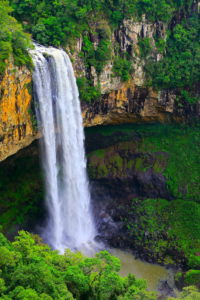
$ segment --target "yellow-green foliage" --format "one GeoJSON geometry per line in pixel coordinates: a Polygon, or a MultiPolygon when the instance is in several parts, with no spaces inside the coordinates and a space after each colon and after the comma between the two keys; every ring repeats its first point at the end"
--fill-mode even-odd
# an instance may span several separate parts
{"type": "Polygon", "coordinates": [[[188,284],[196,285],[200,286],[200,271],[198,270],[191,270],[189,271],[188,271],[185,278],[185,282],[188,284]]]}
{"type": "Polygon", "coordinates": [[[22,300],[27,299],[42,300],[63,299],[70,300],[77,299],[94,300],[131,299],[143,299],[156,300],[156,292],[146,292],[146,281],[143,279],[136,279],[134,275],[129,274],[127,277],[121,278],[118,273],[121,266],[119,258],[112,256],[105,250],[96,254],[94,258],[90,258],[86,257],[79,252],[75,254],[66,248],[64,255],[60,255],[58,251],[52,251],[50,247],[42,243],[40,238],[34,236],[22,230],[11,244],[0,232],[0,300],[7,299],[7,300],[16,299],[22,300]]]}
{"type": "MultiPolygon", "coordinates": [[[[157,300],[157,292],[151,292],[146,290],[147,285],[145,279],[136,279],[134,275],[129,274],[127,277],[121,278],[118,273],[120,269],[121,265],[119,258],[111,255],[105,250],[96,254],[94,258],[85,257],[80,251],[75,254],[66,248],[64,255],[60,255],[58,251],[52,251],[50,247],[42,243],[41,239],[37,236],[32,235],[25,231],[21,231],[11,244],[0,232],[0,299],[3,300],[22,300],[26,299],[43,300],[54,300],[61,299],[71,300],[75,299],[80,300],[114,300],[131,300],[135,299],[142,300],[157,300]]],[[[196,288],[192,286],[184,289],[180,295],[180,299],[192,300],[199,299],[199,294],[196,288]]]]}
{"type": "Polygon", "coordinates": [[[33,63],[31,58],[28,53],[27,48],[31,47],[31,40],[29,36],[23,32],[21,25],[17,23],[17,21],[12,17],[10,15],[13,10],[10,6],[8,1],[3,0],[0,4],[0,75],[4,72],[6,66],[5,59],[6,61],[13,52],[15,65],[19,66],[26,65],[31,71],[33,68],[33,63]]]}
{"type": "MultiPolygon", "coordinates": [[[[190,286],[183,288],[183,292],[180,293],[180,299],[191,300],[199,300],[200,298],[200,294],[199,296],[198,289],[194,286],[190,286]]],[[[168,299],[174,299],[170,297],[169,297],[168,299]]],[[[177,300],[179,300],[178,298],[177,300]]]]}

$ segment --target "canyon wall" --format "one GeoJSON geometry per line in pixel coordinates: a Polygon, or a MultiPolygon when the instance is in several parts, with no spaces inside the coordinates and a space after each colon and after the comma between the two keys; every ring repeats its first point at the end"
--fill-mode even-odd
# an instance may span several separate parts
{"type": "MultiPolygon", "coordinates": [[[[121,77],[114,77],[112,70],[113,66],[113,60],[108,61],[99,78],[98,77],[94,67],[88,68],[80,54],[84,46],[83,38],[81,37],[76,40],[73,53],[71,53],[69,48],[66,49],[73,63],[75,73],[78,78],[84,76],[91,79],[94,86],[98,85],[98,79],[101,87],[101,99],[91,103],[85,102],[81,102],[83,121],[85,127],[111,124],[115,125],[127,123],[151,123],[155,122],[164,123],[183,123],[189,119],[195,118],[199,118],[200,110],[200,103],[189,105],[186,101],[180,105],[176,102],[177,90],[163,90],[159,92],[155,91],[150,87],[145,86],[145,74],[143,69],[145,62],[140,59],[138,43],[139,38],[148,37],[152,46],[152,51],[151,55],[156,61],[162,58],[155,45],[155,34],[161,38],[166,40],[166,28],[161,22],[153,23],[148,23],[144,17],[142,22],[135,22],[130,20],[124,21],[123,25],[112,33],[110,38],[112,43],[113,55],[114,58],[114,48],[119,47],[119,52],[126,52],[134,58],[132,63],[133,71],[129,82],[122,82],[121,77]]],[[[4,160],[11,155],[30,144],[34,139],[38,138],[33,122],[35,117],[33,113],[32,76],[26,67],[18,67],[14,66],[12,57],[11,57],[4,75],[0,81],[0,115],[1,119],[0,128],[0,161],[4,160]]],[[[92,42],[95,49],[99,45],[98,35],[94,35],[89,37],[92,42]]],[[[96,23],[89,25],[94,27],[94,31],[98,32],[98,29],[102,24],[96,23]]],[[[198,95],[200,91],[200,87],[196,84],[195,89],[198,95]]],[[[104,21],[103,26],[108,26],[104,21]]]]}

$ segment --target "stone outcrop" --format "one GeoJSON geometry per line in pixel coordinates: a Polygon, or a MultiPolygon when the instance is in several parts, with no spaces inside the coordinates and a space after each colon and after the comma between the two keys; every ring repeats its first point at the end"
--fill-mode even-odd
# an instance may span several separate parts
{"type": "Polygon", "coordinates": [[[154,198],[161,198],[170,199],[170,195],[167,190],[166,177],[163,173],[167,165],[169,154],[166,152],[159,152],[151,154],[147,153],[143,153],[141,147],[143,141],[135,139],[135,141],[121,142],[107,148],[95,151],[88,155],[88,174],[91,181],[103,182],[107,186],[114,197],[119,197],[123,198],[126,195],[135,197],[136,196],[154,198]]]}
{"type": "Polygon", "coordinates": [[[15,153],[19,150],[25,147],[31,143],[35,139],[32,123],[31,117],[29,111],[31,107],[31,101],[32,97],[29,90],[31,88],[31,84],[32,78],[31,74],[26,67],[18,67],[14,66],[12,57],[11,58],[6,69],[5,74],[0,83],[0,150],[0,161],[5,160],[9,156],[15,153]]]}
{"type": "MultiPolygon", "coordinates": [[[[120,28],[116,30],[111,34],[110,39],[112,46],[112,56],[113,58],[117,51],[119,55],[124,52],[129,54],[133,58],[132,65],[134,71],[132,75],[133,82],[137,86],[143,86],[145,82],[145,74],[143,69],[144,63],[140,58],[138,45],[139,37],[144,38],[149,38],[152,47],[152,51],[151,55],[155,60],[159,60],[163,57],[156,48],[154,36],[156,35],[161,38],[166,40],[166,29],[164,24],[160,22],[154,23],[148,23],[144,16],[143,22],[135,22],[132,20],[128,20],[124,21],[120,28]]],[[[76,76],[81,77],[85,76],[91,79],[95,87],[99,81],[101,88],[101,93],[104,94],[109,93],[112,91],[121,89],[122,82],[120,77],[115,77],[112,70],[113,66],[113,60],[109,60],[103,69],[99,78],[98,77],[94,67],[88,68],[85,65],[83,58],[79,55],[82,50],[84,45],[84,41],[82,35],[79,39],[78,37],[74,46],[74,51],[75,52],[71,53],[69,48],[67,48],[67,51],[72,60],[76,76]]],[[[101,27],[107,28],[108,26],[106,22],[102,20],[102,23],[94,24],[89,25],[96,30],[97,33],[101,27]]],[[[95,50],[99,44],[98,35],[93,35],[89,38],[93,44],[95,50]]]]}
{"type": "Polygon", "coordinates": [[[184,109],[181,114],[176,112],[175,95],[171,97],[167,97],[167,94],[162,94],[154,91],[150,88],[142,88],[135,85],[133,79],[129,83],[121,84],[118,89],[107,94],[103,95],[103,99],[90,105],[82,103],[83,121],[85,127],[113,124],[114,125],[128,123],[150,123],[157,122],[161,123],[184,122],[184,109]]]}

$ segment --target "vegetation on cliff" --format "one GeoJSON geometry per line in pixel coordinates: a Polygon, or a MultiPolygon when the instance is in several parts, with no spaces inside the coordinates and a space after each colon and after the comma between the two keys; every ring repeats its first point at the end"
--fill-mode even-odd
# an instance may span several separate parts
{"type": "MultiPolygon", "coordinates": [[[[123,82],[130,79],[130,74],[133,70],[131,66],[132,57],[127,58],[127,54],[118,49],[115,57],[111,57],[111,53],[115,50],[111,42],[111,34],[115,29],[119,29],[124,20],[131,19],[137,21],[141,21],[144,14],[149,22],[163,22],[168,24],[173,16],[177,13],[181,13],[183,19],[185,19],[193,1],[191,0],[183,0],[179,1],[171,0],[157,0],[153,1],[143,0],[120,0],[116,1],[112,0],[92,0],[60,0],[56,1],[52,0],[11,0],[10,2],[14,11],[13,15],[18,21],[22,23],[25,31],[31,33],[33,38],[38,42],[45,45],[64,46],[68,45],[73,53],[74,42],[77,37],[83,36],[83,48],[80,55],[84,60],[89,75],[78,81],[80,96],[82,100],[91,102],[93,100],[100,99],[98,90],[100,89],[92,86],[91,78],[91,67],[95,68],[99,77],[107,62],[112,58],[114,62],[113,73],[114,76],[121,76],[123,82]],[[96,34],[97,48],[94,45],[93,38],[96,34]]],[[[159,38],[159,31],[155,37],[155,43],[160,53],[164,54],[164,59],[157,63],[150,59],[146,67],[149,78],[153,78],[152,85],[157,88],[179,86],[188,84],[188,80],[193,83],[196,80],[198,67],[198,54],[196,50],[198,42],[194,43],[195,30],[198,31],[196,27],[196,22],[190,21],[185,25],[177,25],[172,33],[168,32],[168,41],[166,45],[166,56],[164,51],[165,45],[165,41],[159,38]],[[191,59],[191,62],[184,71],[185,60],[191,59]],[[184,42],[186,34],[188,41],[182,50],[181,45],[184,42]],[[188,75],[193,68],[195,74],[191,77],[188,75]],[[185,34],[186,26],[190,30],[185,34]],[[173,47],[178,50],[173,52],[173,47]],[[189,48],[187,47],[190,42],[189,48]]],[[[146,59],[152,47],[148,48],[148,38],[142,38],[138,44],[141,50],[141,59],[146,59]]],[[[194,99],[188,95],[187,99],[194,99]]]]}
{"type": "Polygon", "coordinates": [[[23,31],[21,25],[17,23],[17,22],[14,18],[10,16],[13,10],[10,6],[8,1],[1,1],[0,6],[0,75],[3,74],[6,67],[6,61],[12,53],[14,58],[14,62],[16,66],[25,65],[31,70],[33,66],[32,60],[28,53],[27,49],[31,47],[31,41],[30,36],[23,31]]]}
{"type": "Polygon", "coordinates": [[[97,99],[101,99],[101,96],[100,87],[97,87],[93,86],[91,81],[86,79],[87,78],[83,77],[81,78],[77,78],[77,83],[79,91],[80,99],[84,100],[85,101],[90,103],[95,100],[97,99]]]}
{"type": "Polygon", "coordinates": [[[173,12],[182,8],[190,7],[192,0],[183,0],[179,1],[173,0],[157,0],[153,1],[143,0],[120,0],[116,1],[98,0],[60,0],[56,1],[52,0],[27,0],[11,0],[11,4],[14,10],[14,16],[19,20],[24,22],[24,28],[33,34],[33,36],[39,42],[46,45],[50,44],[55,46],[68,44],[73,39],[89,29],[89,22],[92,20],[99,20],[99,18],[107,20],[112,27],[118,27],[121,22],[125,19],[141,19],[142,15],[146,14],[149,21],[169,21],[173,12]]]}
{"type": "MultiPolygon", "coordinates": [[[[58,251],[52,251],[49,246],[43,244],[41,239],[37,236],[32,235],[25,231],[21,231],[13,243],[9,242],[0,232],[0,270],[0,300],[7,300],[14,299],[23,300],[28,299],[37,300],[66,299],[71,300],[75,299],[86,300],[110,300],[130,300],[134,299],[143,300],[157,300],[156,293],[146,291],[146,281],[143,279],[136,279],[134,275],[129,274],[127,277],[121,278],[117,273],[120,269],[120,259],[111,255],[106,251],[102,251],[96,254],[94,258],[87,258],[79,252],[75,254],[67,248],[64,255],[59,255],[58,251]]],[[[180,295],[181,299],[193,300],[198,299],[199,295],[195,287],[188,287],[180,295]]]]}
{"type": "MultiPolygon", "coordinates": [[[[197,15],[191,17],[186,19],[187,13],[193,1],[192,0],[176,1],[158,0],[154,1],[140,0],[113,1],[65,0],[54,1],[24,0],[11,0],[9,5],[9,1],[2,1],[1,5],[0,42],[1,47],[0,56],[0,74],[2,74],[6,66],[5,61],[13,52],[14,60],[16,65],[27,65],[31,70],[33,67],[32,60],[28,53],[27,49],[31,46],[31,41],[29,35],[24,32],[30,33],[35,40],[40,43],[45,45],[64,46],[69,45],[73,53],[73,44],[76,37],[83,36],[84,45],[80,55],[84,60],[87,68],[94,67],[99,77],[107,62],[111,59],[112,46],[110,41],[111,35],[111,31],[118,28],[123,24],[123,20],[131,19],[140,20],[144,14],[149,22],[162,21],[168,24],[175,12],[181,12],[183,21],[175,26],[173,30],[168,32],[167,42],[159,38],[159,32],[155,37],[155,43],[158,51],[164,55],[162,61],[155,62],[153,58],[147,56],[151,55],[152,48],[148,38],[139,39],[140,55],[142,60],[147,59],[145,67],[148,79],[148,83],[156,89],[167,88],[180,88],[178,100],[182,98],[191,103],[197,102],[198,98],[189,88],[199,80],[199,33],[199,19],[197,15]],[[96,50],[90,38],[95,35],[98,37],[98,46],[96,50]],[[19,25],[15,19],[9,15],[12,14],[23,26],[19,25]]],[[[132,71],[131,62],[133,59],[118,49],[116,57],[112,57],[114,61],[113,72],[113,76],[121,76],[123,82],[129,80],[132,71]]],[[[91,78],[84,77],[78,81],[81,99],[90,102],[96,99],[100,99],[99,87],[97,88],[92,85],[91,78]]]]}
{"type": "Polygon", "coordinates": [[[104,176],[107,177],[116,175],[122,178],[128,176],[129,167],[137,171],[146,172],[151,169],[154,173],[163,174],[166,178],[167,190],[173,199],[183,199],[199,203],[200,189],[199,171],[198,167],[200,163],[200,131],[199,124],[193,126],[177,125],[167,125],[156,124],[152,125],[137,125],[111,126],[90,128],[86,129],[86,133],[100,132],[104,137],[104,142],[106,147],[106,141],[110,140],[115,131],[119,132],[119,136],[112,142],[126,142],[119,144],[117,153],[114,147],[106,149],[99,150],[92,152],[88,155],[89,163],[88,167],[96,171],[90,179],[100,178],[104,176]],[[122,161],[120,166],[114,165],[113,160],[114,155],[118,156],[122,161]],[[103,172],[106,167],[107,173],[103,172]],[[95,158],[90,161],[90,157],[95,158]],[[99,155],[100,151],[103,155],[99,155]],[[122,154],[119,153],[123,150],[122,154]]]}
{"type": "Polygon", "coordinates": [[[180,97],[184,98],[190,103],[196,103],[199,99],[192,90],[191,88],[193,84],[199,82],[200,78],[200,44],[199,40],[200,34],[200,20],[197,15],[193,15],[193,16],[187,19],[182,21],[181,24],[177,24],[173,30],[169,32],[166,44],[166,52],[161,60],[157,62],[153,62],[153,58],[149,58],[147,64],[145,68],[149,77],[149,84],[157,89],[161,89],[180,88],[180,93],[179,91],[180,97]]]}
{"type": "Polygon", "coordinates": [[[90,152],[88,156],[88,172],[91,180],[101,180],[117,189],[120,184],[124,186],[124,190],[130,190],[130,195],[135,193],[135,198],[128,206],[119,208],[119,212],[123,219],[122,231],[129,232],[129,241],[133,240],[137,247],[147,250],[148,256],[147,260],[162,263],[166,265],[184,265],[191,269],[184,280],[188,284],[198,284],[200,280],[200,273],[199,269],[200,263],[199,255],[200,251],[200,184],[198,167],[200,154],[199,126],[167,125],[125,125],[123,126],[111,126],[87,129],[88,133],[101,133],[105,140],[105,148],[90,152]],[[115,146],[111,146],[111,140],[115,146]]]}
{"type": "Polygon", "coordinates": [[[129,215],[124,223],[133,238],[136,239],[136,243],[138,247],[144,247],[144,249],[148,250],[149,259],[153,261],[156,256],[159,263],[166,265],[174,265],[177,260],[192,269],[186,274],[185,281],[186,284],[195,284],[198,286],[200,282],[200,273],[199,269],[200,263],[200,257],[195,255],[200,249],[200,224],[199,220],[200,216],[200,206],[196,203],[191,202],[189,206],[187,201],[181,200],[174,200],[170,202],[163,199],[139,199],[137,198],[132,200],[132,206],[129,211],[129,215]]]}

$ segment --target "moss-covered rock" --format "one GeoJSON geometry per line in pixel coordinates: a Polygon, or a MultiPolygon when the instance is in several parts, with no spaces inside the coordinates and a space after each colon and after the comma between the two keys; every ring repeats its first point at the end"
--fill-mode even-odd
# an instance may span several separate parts
{"type": "Polygon", "coordinates": [[[200,175],[199,171],[200,159],[200,130],[199,126],[167,125],[137,125],[115,126],[107,126],[87,129],[89,143],[86,138],[86,147],[89,151],[88,160],[88,169],[91,180],[104,179],[112,180],[116,178],[120,180],[128,180],[132,186],[134,180],[130,181],[130,177],[135,178],[140,187],[143,184],[141,196],[154,197],[160,196],[167,199],[182,199],[200,202],[200,175]],[[100,140],[105,140],[101,144],[95,143],[97,135],[100,140]],[[93,145],[91,146],[92,136],[93,138],[93,145]],[[149,191],[151,190],[157,191],[154,193],[149,191]],[[166,184],[166,192],[164,186],[166,184]]]}
{"type": "Polygon", "coordinates": [[[44,198],[45,190],[44,192],[43,174],[41,168],[38,154],[39,146],[37,141],[34,141],[29,147],[25,148],[18,153],[10,157],[0,164],[0,226],[2,226],[3,232],[7,235],[11,237],[21,228],[26,229],[31,229],[41,221],[41,218],[44,214],[44,198]]]}
{"type": "Polygon", "coordinates": [[[99,145],[95,143],[96,149],[92,150],[86,138],[86,146],[91,150],[88,155],[88,170],[91,181],[98,183],[100,187],[95,190],[94,197],[100,199],[106,194],[106,201],[104,200],[101,208],[103,212],[99,219],[100,239],[115,247],[128,248],[134,249],[137,256],[150,262],[157,262],[163,265],[174,266],[188,270],[192,268],[195,272],[187,273],[187,284],[193,284],[198,276],[199,263],[195,265],[191,263],[191,257],[197,257],[196,253],[200,253],[200,175],[199,171],[200,159],[200,131],[199,126],[157,125],[130,125],[118,127],[112,126],[90,129],[89,136],[92,141],[92,136],[105,137],[103,145],[110,145],[101,149],[97,148],[99,145]]]}

